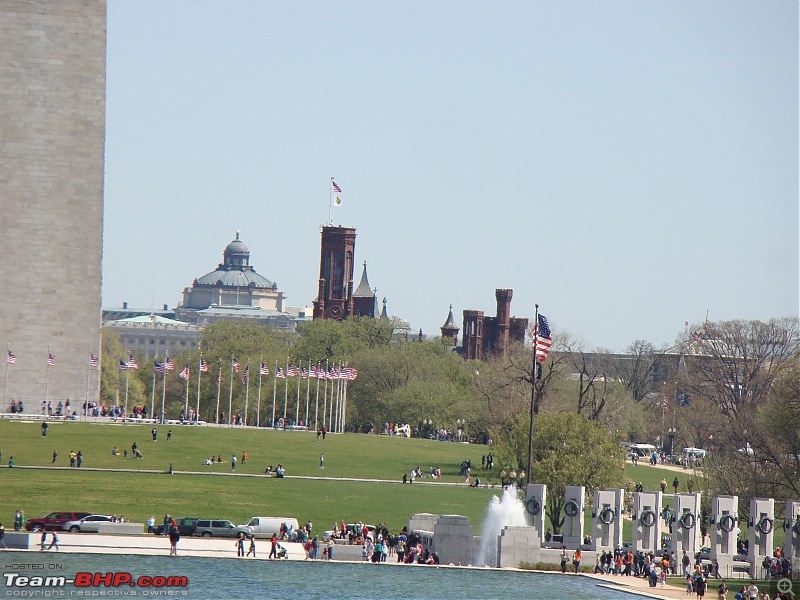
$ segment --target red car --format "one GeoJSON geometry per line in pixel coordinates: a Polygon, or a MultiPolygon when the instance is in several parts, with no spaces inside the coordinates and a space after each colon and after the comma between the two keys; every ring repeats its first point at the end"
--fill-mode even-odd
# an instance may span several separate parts
{"type": "Polygon", "coordinates": [[[51,531],[58,530],[62,530],[64,524],[70,521],[79,520],[92,514],[88,512],[54,512],[40,518],[34,518],[27,521],[25,525],[26,530],[36,532],[44,530],[51,531]]]}

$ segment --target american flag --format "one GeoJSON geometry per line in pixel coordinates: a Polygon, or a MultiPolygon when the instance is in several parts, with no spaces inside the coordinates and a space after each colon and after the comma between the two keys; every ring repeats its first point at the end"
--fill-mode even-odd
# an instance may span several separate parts
{"type": "Polygon", "coordinates": [[[127,363],[124,360],[120,359],[119,360],[118,369],[121,370],[125,370],[129,368],[127,363]]]}
{"type": "Polygon", "coordinates": [[[286,377],[282,368],[280,367],[278,367],[276,371],[275,377],[277,378],[281,378],[285,379],[286,377]]]}
{"type": "Polygon", "coordinates": [[[316,375],[318,379],[326,379],[327,375],[325,369],[320,366],[317,371],[317,375],[316,375]]]}
{"type": "Polygon", "coordinates": [[[243,384],[244,384],[248,381],[249,377],[249,364],[245,369],[243,373],[240,378],[242,383],[243,384]]]}
{"type": "Polygon", "coordinates": [[[304,368],[306,367],[301,367],[301,371],[300,372],[301,378],[305,379],[308,378],[309,372],[308,374],[308,369],[304,368]]]}
{"type": "Polygon", "coordinates": [[[240,369],[240,364],[236,360],[234,357],[232,360],[232,367],[235,372],[238,373],[240,369]]]}
{"type": "Polygon", "coordinates": [[[534,350],[536,359],[541,363],[545,362],[547,358],[552,342],[551,332],[549,324],[546,318],[542,314],[538,314],[538,323],[534,325],[534,335],[535,345],[534,350]]]}
{"type": "MultiPolygon", "coordinates": [[[[130,369],[139,369],[139,367],[135,359],[132,355],[129,355],[129,360],[127,368],[130,369]]],[[[169,363],[169,358],[168,361],[169,363]]]]}
{"type": "Polygon", "coordinates": [[[167,372],[171,372],[175,369],[174,362],[168,356],[165,360],[165,364],[164,365],[167,372]]]}
{"type": "Polygon", "coordinates": [[[265,363],[261,362],[260,367],[259,374],[262,376],[269,375],[270,373],[268,367],[265,363]]]}
{"type": "Polygon", "coordinates": [[[188,363],[184,368],[179,374],[179,376],[183,378],[188,382],[190,377],[190,371],[188,363]]]}
{"type": "Polygon", "coordinates": [[[668,399],[666,395],[664,395],[662,401],[662,413],[664,413],[668,412],[669,403],[668,399]]]}
{"type": "Polygon", "coordinates": [[[48,366],[55,366],[56,362],[56,357],[50,353],[49,352],[48,361],[48,366]]]}
{"type": "Polygon", "coordinates": [[[327,374],[327,378],[331,380],[338,379],[338,374],[337,370],[333,367],[330,367],[327,374]]]}
{"type": "Polygon", "coordinates": [[[343,192],[342,191],[341,187],[337,184],[335,182],[331,177],[331,183],[334,191],[339,193],[343,192]]]}
{"type": "Polygon", "coordinates": [[[298,376],[300,372],[299,368],[295,365],[291,364],[290,366],[289,364],[287,371],[287,375],[290,377],[294,377],[298,376]]]}
{"type": "Polygon", "coordinates": [[[89,367],[94,369],[98,367],[99,361],[99,357],[94,355],[90,353],[90,356],[89,367]]]}
{"type": "Polygon", "coordinates": [[[167,370],[164,364],[164,363],[159,362],[154,360],[154,372],[158,373],[163,374],[167,372],[167,370]]]}
{"type": "Polygon", "coordinates": [[[208,372],[209,369],[207,361],[204,359],[200,358],[199,363],[199,371],[202,372],[208,372]]]}
{"type": "Polygon", "coordinates": [[[344,375],[344,378],[351,381],[356,379],[358,374],[357,370],[354,368],[349,367],[345,367],[342,371],[344,375]]]}
{"type": "Polygon", "coordinates": [[[15,364],[16,362],[16,355],[8,349],[7,358],[7,362],[10,364],[15,364]]]}
{"type": "Polygon", "coordinates": [[[220,366],[217,373],[216,380],[217,382],[221,382],[222,374],[222,367],[220,366]]]}

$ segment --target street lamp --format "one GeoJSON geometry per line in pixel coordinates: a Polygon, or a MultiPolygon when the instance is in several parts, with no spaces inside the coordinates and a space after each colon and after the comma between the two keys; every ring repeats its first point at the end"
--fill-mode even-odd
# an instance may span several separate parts
{"type": "Polygon", "coordinates": [[[670,456],[674,456],[674,439],[677,432],[676,427],[672,427],[668,429],[670,456]]]}

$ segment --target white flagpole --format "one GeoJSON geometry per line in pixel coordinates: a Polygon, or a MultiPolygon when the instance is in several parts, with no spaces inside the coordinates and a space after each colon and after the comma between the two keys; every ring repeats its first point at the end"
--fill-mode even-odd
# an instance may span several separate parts
{"type": "Polygon", "coordinates": [[[233,376],[234,370],[233,366],[235,358],[232,356],[230,363],[230,381],[229,400],[228,423],[229,428],[232,424],[232,409],[233,381],[233,376]]]}
{"type": "Polygon", "coordinates": [[[10,343],[7,347],[7,352],[5,364],[5,379],[4,392],[4,396],[3,411],[8,410],[6,409],[7,403],[6,405],[7,399],[7,389],[8,377],[10,365],[9,361],[10,351],[10,343]]]}
{"type": "Polygon", "coordinates": [[[165,356],[164,369],[162,376],[162,398],[161,409],[159,417],[159,420],[162,425],[165,421],[165,417],[164,413],[165,409],[166,383],[167,365],[168,357],[168,353],[165,352],[165,356]]]}
{"type": "Polygon", "coordinates": [[[92,347],[90,347],[90,360],[87,364],[87,375],[86,392],[86,396],[84,406],[84,420],[86,419],[88,407],[90,381],[91,367],[92,347]]]}
{"type": "MultiPolygon", "coordinates": [[[[154,367],[152,377],[151,401],[151,410],[149,415],[152,420],[154,417],[154,400],[156,380],[156,372],[154,367]]],[[[157,353],[154,357],[154,363],[157,357],[157,353]]]]}
{"type": "Polygon", "coordinates": [[[285,427],[285,421],[287,417],[288,399],[288,381],[289,377],[288,372],[288,357],[287,357],[285,377],[285,398],[283,415],[284,423],[285,427]]]}
{"type": "Polygon", "coordinates": [[[307,383],[306,404],[305,421],[305,425],[308,429],[309,413],[310,388],[310,384],[311,372],[310,370],[311,366],[311,362],[309,359],[308,363],[307,374],[307,383]]]}
{"type": "Polygon", "coordinates": [[[328,390],[328,359],[326,358],[325,378],[325,382],[323,398],[324,399],[323,412],[323,427],[326,427],[327,420],[328,390]]]}
{"type": "Polygon", "coordinates": [[[219,410],[221,391],[221,380],[222,372],[221,370],[222,360],[220,359],[218,367],[217,382],[218,386],[216,402],[216,407],[214,416],[214,420],[215,424],[219,424],[219,410]]]}
{"type": "MultiPolygon", "coordinates": [[[[48,345],[48,360],[46,372],[46,377],[45,400],[45,409],[44,413],[46,413],[46,409],[48,400],[49,380],[50,360],[49,361],[51,347],[52,346],[48,345]]],[[[126,403],[127,401],[127,384],[126,386],[126,403]]]]}
{"type": "Polygon", "coordinates": [[[249,403],[249,391],[250,375],[249,368],[250,364],[249,361],[246,370],[247,375],[246,382],[246,394],[245,401],[244,416],[243,425],[246,426],[247,424],[247,418],[249,403]]]}
{"type": "Polygon", "coordinates": [[[319,377],[320,361],[318,361],[317,366],[316,389],[315,412],[315,423],[314,430],[318,432],[318,420],[319,398],[319,377]]]}
{"type": "Polygon", "coordinates": [[[125,397],[124,402],[123,423],[127,415],[128,396],[129,390],[129,383],[130,361],[130,348],[128,351],[128,359],[126,371],[126,376],[125,397]]]}
{"type": "Polygon", "coordinates": [[[335,391],[336,385],[332,383],[331,386],[331,396],[329,404],[329,414],[328,427],[331,432],[335,432],[334,411],[334,407],[335,391]]]}
{"type": "Polygon", "coordinates": [[[185,379],[186,384],[185,395],[185,405],[183,413],[185,421],[187,418],[188,420],[188,410],[189,388],[189,384],[190,376],[185,379]]]}
{"type": "Polygon", "coordinates": [[[257,428],[260,427],[260,410],[261,396],[262,378],[262,374],[263,354],[260,359],[259,366],[258,392],[257,406],[256,425],[257,428]]]}
{"type": "Polygon", "coordinates": [[[272,417],[271,426],[274,430],[275,426],[276,408],[276,396],[277,374],[277,359],[275,365],[273,381],[273,388],[272,411],[272,417]]]}
{"type": "Polygon", "coordinates": [[[198,361],[198,369],[197,392],[196,406],[195,417],[195,421],[199,422],[200,390],[201,388],[201,375],[202,371],[200,367],[202,363],[202,350],[198,361]]]}
{"type": "Polygon", "coordinates": [[[298,371],[296,378],[296,417],[294,423],[296,426],[299,422],[299,407],[300,397],[301,373],[298,371]]]}

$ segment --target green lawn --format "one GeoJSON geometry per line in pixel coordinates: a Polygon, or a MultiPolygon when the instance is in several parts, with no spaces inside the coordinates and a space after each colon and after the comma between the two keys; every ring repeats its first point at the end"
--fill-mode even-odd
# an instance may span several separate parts
{"type": "Polygon", "coordinates": [[[481,456],[489,451],[486,446],[372,435],[328,435],[326,441],[317,442],[315,433],[231,428],[199,427],[172,427],[172,442],[167,442],[168,427],[159,426],[158,442],[152,442],[151,426],[58,422],[50,424],[46,438],[42,438],[39,423],[0,420],[0,449],[4,465],[13,454],[15,465],[51,465],[53,450],[59,455],[55,466],[68,466],[69,450],[82,451],[84,467],[168,470],[171,463],[174,470],[229,472],[231,454],[238,456],[237,472],[256,474],[263,473],[267,465],[284,464],[287,475],[304,475],[399,480],[405,472],[418,465],[427,475],[432,467],[442,468],[443,481],[464,482],[459,473],[462,460],[472,460],[473,474],[480,470],[481,456]],[[223,463],[207,467],[203,466],[204,458],[212,456],[222,456],[223,463]],[[140,460],[131,457],[131,446],[135,441],[144,458],[140,460]],[[112,449],[115,445],[122,451],[128,449],[128,457],[112,456],[112,449]],[[325,454],[324,471],[319,469],[319,455],[325,454]],[[242,451],[248,453],[247,465],[241,464],[242,451]]]}
{"type": "Polygon", "coordinates": [[[400,530],[412,513],[459,514],[467,516],[478,534],[492,494],[500,490],[475,489],[464,486],[431,486],[302,479],[298,480],[227,476],[223,477],[68,470],[47,472],[21,469],[1,469],[0,474],[0,520],[9,527],[16,509],[23,509],[27,518],[43,515],[54,510],[83,510],[104,514],[121,514],[132,521],[145,522],[151,514],[159,521],[167,511],[172,515],[230,519],[241,524],[250,516],[292,516],[303,522],[310,519],[320,530],[329,529],[334,521],[385,523],[393,530],[400,530]]]}
{"type": "MultiPolygon", "coordinates": [[[[16,466],[51,467],[53,450],[58,451],[55,466],[67,467],[69,451],[82,451],[84,468],[154,470],[160,473],[132,473],[70,469],[0,469],[0,522],[11,524],[15,509],[23,509],[27,517],[40,516],[54,510],[85,510],[98,513],[121,514],[135,521],[144,521],[152,514],[159,519],[166,511],[176,516],[220,517],[240,522],[251,516],[295,516],[301,521],[309,519],[327,529],[334,520],[383,522],[399,530],[412,513],[459,514],[468,516],[477,534],[481,528],[491,496],[500,493],[500,488],[475,490],[467,487],[406,485],[347,481],[279,479],[260,477],[231,477],[230,456],[237,455],[236,474],[262,475],[266,465],[284,464],[288,476],[397,480],[417,465],[427,474],[433,466],[441,468],[443,481],[464,484],[459,472],[462,460],[472,460],[472,476],[496,485],[498,474],[480,470],[481,459],[490,449],[486,446],[372,435],[328,435],[326,441],[317,441],[315,433],[208,427],[172,427],[172,441],[166,442],[168,427],[159,426],[158,441],[152,442],[151,426],[68,422],[52,422],[44,439],[39,423],[0,420],[0,463],[6,466],[11,455],[16,466]],[[203,466],[205,457],[222,456],[223,463],[203,466]],[[130,449],[135,441],[144,459],[132,459],[130,449]],[[111,455],[114,446],[128,451],[128,457],[111,455]],[[220,475],[184,475],[185,470],[220,475]],[[324,470],[319,468],[319,454],[325,453],[324,470]],[[242,452],[248,452],[247,464],[241,464],[242,452]],[[166,474],[171,464],[176,475],[166,474]]],[[[643,482],[645,489],[657,489],[662,476],[671,484],[675,473],[647,465],[626,465],[626,479],[643,482]]],[[[677,473],[684,482],[688,473],[677,473]]],[[[625,521],[627,537],[631,523],[625,521]]]]}

